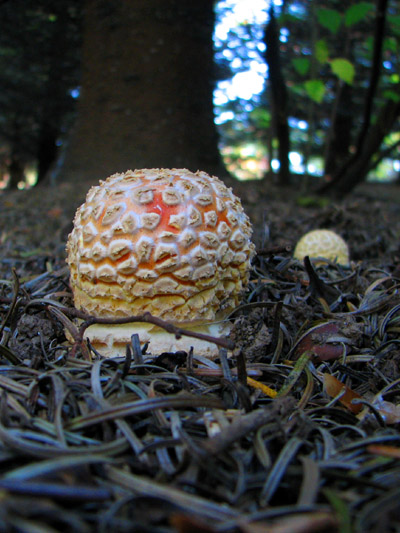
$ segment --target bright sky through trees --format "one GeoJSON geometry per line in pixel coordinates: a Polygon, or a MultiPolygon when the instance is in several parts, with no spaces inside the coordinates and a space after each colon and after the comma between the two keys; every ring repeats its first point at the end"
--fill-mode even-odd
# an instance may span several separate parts
{"type": "MultiPolygon", "coordinates": [[[[238,70],[231,79],[220,81],[214,93],[214,104],[219,106],[237,98],[249,100],[263,91],[267,67],[263,58],[265,46],[262,41],[263,29],[268,17],[267,12],[270,4],[270,0],[221,0],[217,5],[217,22],[215,30],[214,39],[217,46],[221,43],[225,44],[222,54],[224,58],[228,60],[233,71],[238,70]],[[235,40],[230,32],[242,26],[255,24],[255,42],[248,49],[247,65],[244,67],[244,59],[235,54],[235,40]]],[[[233,118],[229,112],[221,114],[218,118],[219,123],[233,118]]],[[[282,0],[275,0],[274,4],[278,6],[282,5],[282,0]]]]}
{"type": "MultiPolygon", "coordinates": [[[[267,73],[267,66],[264,59],[265,47],[263,39],[264,29],[268,19],[268,9],[272,0],[220,0],[216,5],[216,24],[214,34],[214,40],[217,62],[223,66],[224,79],[219,81],[214,91],[215,123],[222,127],[230,121],[245,123],[248,115],[259,102],[258,96],[263,92],[267,73]],[[229,104],[235,102],[241,102],[236,108],[229,104]]],[[[221,148],[225,163],[228,169],[239,179],[258,178],[263,176],[267,167],[265,147],[248,142],[241,142],[240,146],[231,146],[222,142],[221,148]],[[235,164],[237,158],[243,163],[235,164]]],[[[281,7],[282,0],[274,0],[274,5],[281,7]]]]}
{"type": "MultiPolygon", "coordinates": [[[[235,53],[235,46],[229,39],[231,30],[245,24],[265,24],[267,16],[266,10],[269,0],[221,0],[217,6],[217,22],[214,36],[215,44],[224,43],[226,48],[221,52],[225,59],[229,61],[232,69],[239,69],[242,65],[242,61],[235,53]]],[[[220,81],[217,85],[214,94],[214,102],[216,106],[222,105],[230,100],[240,98],[248,100],[252,98],[254,94],[259,94],[263,89],[265,80],[266,66],[261,56],[265,46],[261,43],[262,35],[260,30],[260,42],[256,44],[257,48],[249,51],[252,55],[249,66],[246,70],[236,73],[231,79],[220,81]]],[[[229,113],[224,113],[219,117],[219,123],[234,118],[231,116],[223,116],[229,113]]]]}

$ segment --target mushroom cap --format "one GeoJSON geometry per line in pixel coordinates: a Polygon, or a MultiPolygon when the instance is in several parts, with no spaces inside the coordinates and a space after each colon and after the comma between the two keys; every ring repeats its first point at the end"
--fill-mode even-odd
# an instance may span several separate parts
{"type": "Polygon", "coordinates": [[[349,264],[349,250],[347,245],[343,238],[331,230],[323,229],[318,229],[309,232],[302,236],[296,245],[293,255],[295,259],[302,261],[306,255],[312,258],[324,258],[330,261],[335,261],[339,264],[346,266],[349,264]]]}
{"type": "MultiPolygon", "coordinates": [[[[70,280],[76,307],[94,316],[111,318],[139,315],[145,312],[182,326],[197,326],[222,320],[239,302],[248,280],[251,259],[254,253],[254,246],[251,241],[252,228],[239,200],[222,181],[203,172],[193,173],[185,169],[142,169],[113,175],[90,189],[85,202],[76,212],[73,230],[69,236],[67,246],[70,280]]],[[[98,342],[109,348],[121,341],[122,327],[97,326],[97,337],[108,336],[106,342],[98,342]],[[116,338],[110,339],[110,332],[114,329],[116,338]]],[[[173,344],[160,344],[166,351],[176,347],[175,336],[166,334],[173,344]]],[[[130,334],[135,333],[137,328],[131,325],[130,334]]],[[[189,346],[193,344],[193,339],[189,339],[189,346]]]]}

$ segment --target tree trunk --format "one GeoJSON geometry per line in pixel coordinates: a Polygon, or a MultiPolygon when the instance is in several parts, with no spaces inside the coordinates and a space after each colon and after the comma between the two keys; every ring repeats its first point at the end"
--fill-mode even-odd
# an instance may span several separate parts
{"type": "Polygon", "coordinates": [[[8,189],[14,190],[18,188],[19,183],[24,181],[25,177],[24,172],[24,166],[18,155],[11,154],[10,159],[10,163],[8,167],[9,179],[8,186],[7,184],[8,189]]]}
{"type": "MultiPolygon", "coordinates": [[[[370,167],[372,158],[378,151],[385,137],[391,130],[395,121],[400,115],[400,102],[388,101],[381,109],[375,122],[370,128],[361,148],[357,158],[346,168],[345,172],[339,175],[338,178],[322,186],[318,192],[321,194],[331,194],[340,198],[347,194],[358,184],[365,180],[370,167]]],[[[396,90],[400,91],[400,83],[396,90]]]]}
{"type": "Polygon", "coordinates": [[[71,19],[66,12],[65,2],[59,2],[53,7],[55,20],[52,24],[52,32],[46,44],[44,51],[46,59],[45,68],[46,77],[43,87],[43,94],[38,115],[38,128],[36,154],[38,175],[37,180],[38,184],[46,180],[47,174],[56,160],[58,153],[57,142],[65,126],[66,118],[73,108],[73,99],[67,92],[68,84],[71,88],[71,79],[75,80],[75,74],[77,67],[77,52],[72,53],[73,45],[77,43],[78,39],[72,40],[70,36],[71,32],[71,19]],[[61,56],[64,61],[59,61],[61,56]]]}
{"type": "Polygon", "coordinates": [[[326,149],[324,176],[334,176],[338,170],[349,157],[349,150],[352,138],[351,133],[353,129],[353,116],[351,112],[352,108],[352,94],[353,90],[351,86],[343,82],[338,82],[342,84],[340,92],[337,96],[338,100],[335,104],[336,112],[333,117],[327,150],[326,149]]]}
{"type": "Polygon", "coordinates": [[[56,142],[58,137],[59,131],[46,121],[42,121],[40,125],[40,129],[38,141],[37,156],[37,184],[41,183],[45,178],[49,170],[54,162],[57,155],[57,147],[56,142]]]}
{"type": "Polygon", "coordinates": [[[271,98],[271,102],[273,121],[273,127],[278,143],[278,158],[280,163],[279,178],[279,183],[284,186],[289,185],[290,181],[289,161],[290,141],[288,119],[287,104],[288,98],[286,88],[281,69],[279,46],[279,32],[272,7],[269,12],[270,18],[265,31],[264,39],[266,46],[266,60],[269,70],[269,79],[271,98]]]}
{"type": "Polygon", "coordinates": [[[400,104],[388,101],[379,112],[376,123],[371,126],[374,97],[379,82],[383,48],[384,32],[388,0],[378,0],[377,4],[374,37],[374,46],[373,59],[365,105],[362,127],[358,137],[355,153],[337,170],[331,182],[321,187],[319,192],[324,193],[328,192],[340,197],[348,193],[358,184],[365,180],[371,165],[373,155],[377,152],[385,137],[390,131],[400,111],[400,104]]]}
{"type": "Polygon", "coordinates": [[[221,175],[224,171],[218,148],[218,141],[213,112],[213,48],[212,39],[214,24],[213,0],[186,2],[179,0],[87,0],[84,23],[82,78],[81,96],[79,100],[77,121],[66,149],[65,160],[60,173],[62,178],[75,181],[93,182],[110,174],[131,168],[172,167],[186,167],[195,171],[199,169],[221,175]]]}

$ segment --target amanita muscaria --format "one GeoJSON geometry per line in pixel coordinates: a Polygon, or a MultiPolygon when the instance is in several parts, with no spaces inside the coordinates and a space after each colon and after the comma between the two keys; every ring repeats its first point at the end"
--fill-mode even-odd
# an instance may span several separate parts
{"type": "Polygon", "coordinates": [[[317,229],[309,232],[302,236],[296,245],[293,255],[295,259],[302,261],[305,256],[309,256],[317,264],[321,262],[321,258],[327,259],[329,261],[335,261],[339,264],[345,266],[349,266],[349,249],[347,244],[341,236],[331,230],[323,229],[317,229]]]}
{"type": "MultiPolygon", "coordinates": [[[[215,336],[227,335],[230,331],[229,322],[223,320],[239,303],[248,281],[251,258],[254,254],[254,246],[251,241],[252,228],[239,200],[222,181],[203,172],[193,173],[185,169],[142,169],[113,175],[90,189],[85,202],[76,212],[73,230],[69,236],[67,246],[70,280],[76,307],[93,316],[112,318],[140,315],[146,312],[182,327],[215,336]]],[[[169,351],[187,350],[192,346],[201,355],[214,356],[219,352],[213,343],[189,337],[178,338],[151,324],[136,322],[122,325],[91,325],[85,333],[94,347],[106,356],[123,355],[133,333],[138,333],[141,343],[150,343],[148,351],[153,354],[169,351]]]]}

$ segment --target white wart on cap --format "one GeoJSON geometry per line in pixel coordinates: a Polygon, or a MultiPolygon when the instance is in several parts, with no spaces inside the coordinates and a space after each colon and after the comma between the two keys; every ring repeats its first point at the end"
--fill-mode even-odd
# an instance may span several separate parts
{"type": "MultiPolygon", "coordinates": [[[[94,316],[112,318],[139,315],[147,312],[179,326],[215,336],[229,334],[229,324],[222,321],[239,303],[248,280],[251,259],[254,254],[254,246],[251,241],[252,228],[239,200],[222,181],[203,172],[193,173],[185,169],[142,169],[113,175],[89,190],[84,204],[78,208],[67,244],[68,262],[71,273],[70,280],[76,307],[94,316]]],[[[149,342],[149,353],[156,354],[167,351],[188,350],[192,345],[196,353],[213,357],[219,352],[214,344],[188,337],[177,339],[160,328],[146,323],[133,323],[121,325],[92,325],[85,332],[96,349],[105,356],[123,355],[133,333],[138,333],[142,344],[149,342]]]]}

